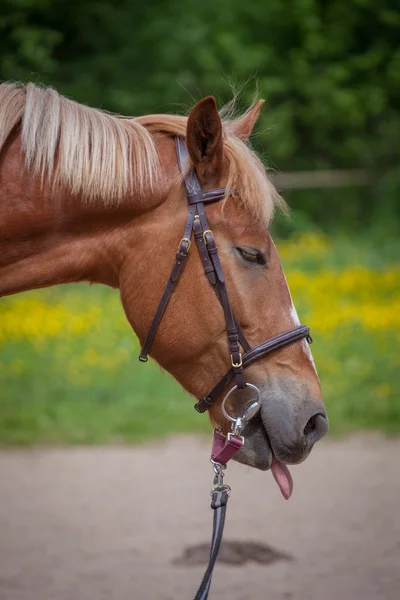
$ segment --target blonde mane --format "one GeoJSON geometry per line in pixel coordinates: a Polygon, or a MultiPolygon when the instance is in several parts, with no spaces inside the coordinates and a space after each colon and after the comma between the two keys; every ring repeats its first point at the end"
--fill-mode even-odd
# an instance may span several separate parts
{"type": "MultiPolygon", "coordinates": [[[[121,202],[131,193],[143,198],[155,185],[161,176],[161,167],[153,135],[159,132],[173,136],[186,134],[187,116],[153,115],[137,118],[123,117],[85,106],[61,96],[54,89],[28,84],[5,83],[0,85],[0,151],[14,128],[20,126],[26,167],[36,174],[83,197],[88,202],[100,201],[107,205],[121,202]]],[[[234,132],[238,120],[223,118],[224,130],[224,147],[229,164],[228,189],[257,217],[268,223],[276,207],[284,209],[285,205],[269,179],[262,163],[257,156],[234,132]]]]}

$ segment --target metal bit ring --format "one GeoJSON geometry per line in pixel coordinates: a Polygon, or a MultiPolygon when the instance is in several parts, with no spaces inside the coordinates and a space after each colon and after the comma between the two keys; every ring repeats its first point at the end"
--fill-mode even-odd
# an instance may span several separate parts
{"type": "Polygon", "coordinates": [[[222,412],[226,419],[227,419],[233,423],[236,423],[239,419],[244,422],[248,421],[260,410],[261,406],[261,393],[259,389],[254,385],[250,383],[246,383],[246,388],[248,387],[256,391],[257,396],[256,400],[252,401],[242,415],[237,417],[233,417],[227,412],[226,407],[226,402],[232,393],[238,389],[237,385],[233,386],[226,395],[223,400],[221,407],[222,412]]]}

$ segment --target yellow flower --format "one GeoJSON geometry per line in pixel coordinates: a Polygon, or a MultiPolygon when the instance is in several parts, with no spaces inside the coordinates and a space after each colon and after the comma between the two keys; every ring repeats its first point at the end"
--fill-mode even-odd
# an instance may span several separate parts
{"type": "Polygon", "coordinates": [[[311,232],[304,234],[295,234],[288,240],[279,243],[279,252],[281,257],[286,260],[295,260],[301,257],[320,257],[329,251],[329,244],[328,237],[321,233],[317,232],[311,232]]]}

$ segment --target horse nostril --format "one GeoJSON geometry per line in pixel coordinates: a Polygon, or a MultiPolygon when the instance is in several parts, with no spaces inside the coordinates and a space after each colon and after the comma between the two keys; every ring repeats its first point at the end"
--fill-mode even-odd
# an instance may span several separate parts
{"type": "Polygon", "coordinates": [[[325,416],[320,413],[315,414],[308,421],[304,429],[304,435],[308,443],[312,443],[313,444],[319,440],[327,433],[328,429],[328,422],[325,416]]]}
{"type": "Polygon", "coordinates": [[[304,429],[304,434],[307,438],[308,434],[313,433],[316,429],[317,425],[316,424],[316,419],[317,415],[314,415],[314,416],[310,418],[306,425],[304,429]]]}

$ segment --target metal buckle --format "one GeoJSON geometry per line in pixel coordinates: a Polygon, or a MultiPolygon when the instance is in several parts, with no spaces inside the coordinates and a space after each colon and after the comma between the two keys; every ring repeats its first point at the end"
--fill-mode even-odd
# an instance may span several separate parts
{"type": "Polygon", "coordinates": [[[186,242],[188,245],[187,251],[189,251],[191,244],[191,240],[189,238],[183,237],[180,242],[179,245],[178,250],[180,250],[183,243],[186,242]]]}
{"type": "Polygon", "coordinates": [[[213,493],[226,491],[229,496],[231,489],[229,485],[223,483],[223,479],[225,474],[224,471],[226,469],[226,465],[216,462],[211,459],[210,460],[213,465],[213,469],[215,475],[213,483],[214,487],[210,492],[210,496],[213,497],[213,493]]]}
{"type": "MultiPolygon", "coordinates": [[[[239,353],[240,359],[239,363],[235,363],[233,357],[232,353],[231,355],[231,364],[233,368],[239,368],[243,366],[243,358],[241,353],[239,353]]],[[[251,385],[250,383],[249,385],[251,385]]]]}
{"type": "MultiPolygon", "coordinates": [[[[236,433],[234,432],[236,431],[232,431],[227,433],[227,439],[229,442],[232,437],[239,438],[241,441],[243,445],[244,443],[244,438],[243,436],[236,433]]],[[[236,420],[239,421],[240,419],[236,420]]]]}
{"type": "Polygon", "coordinates": [[[213,235],[212,231],[210,230],[206,230],[204,231],[203,232],[203,239],[205,244],[208,245],[206,237],[206,234],[210,234],[213,235]]]}

